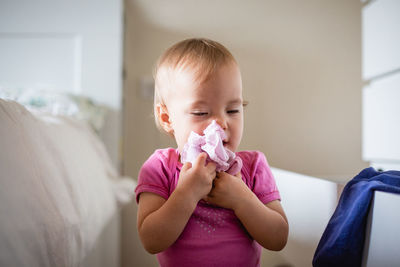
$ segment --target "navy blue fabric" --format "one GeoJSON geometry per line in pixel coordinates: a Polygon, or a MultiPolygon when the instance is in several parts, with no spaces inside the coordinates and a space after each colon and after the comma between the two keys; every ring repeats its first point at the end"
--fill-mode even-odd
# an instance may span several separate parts
{"type": "Polygon", "coordinates": [[[313,267],[345,267],[349,266],[354,267],[361,266],[363,248],[364,248],[365,233],[368,213],[374,191],[382,191],[400,194],[400,171],[393,171],[379,172],[372,168],[366,168],[350,181],[346,185],[341,195],[338,205],[327,226],[321,238],[313,258],[313,267]]]}

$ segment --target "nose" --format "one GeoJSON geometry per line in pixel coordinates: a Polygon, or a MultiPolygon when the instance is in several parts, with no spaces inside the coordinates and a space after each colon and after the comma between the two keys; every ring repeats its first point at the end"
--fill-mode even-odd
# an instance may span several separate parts
{"type": "Polygon", "coordinates": [[[213,119],[215,119],[215,120],[220,126],[223,130],[226,130],[227,128],[227,121],[225,117],[223,116],[219,116],[213,119]]]}

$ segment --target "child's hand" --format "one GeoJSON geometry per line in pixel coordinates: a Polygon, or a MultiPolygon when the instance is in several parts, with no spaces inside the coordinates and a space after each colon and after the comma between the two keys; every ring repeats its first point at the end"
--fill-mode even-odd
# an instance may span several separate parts
{"type": "Polygon", "coordinates": [[[203,152],[197,158],[193,165],[189,162],[185,163],[182,168],[180,174],[176,190],[181,190],[182,193],[187,195],[195,201],[197,202],[201,199],[207,196],[207,195],[211,190],[214,180],[216,176],[216,164],[211,162],[206,165],[207,154],[203,152]]]}
{"type": "Polygon", "coordinates": [[[240,171],[235,177],[225,172],[218,172],[216,178],[213,183],[213,187],[211,191],[208,195],[204,200],[210,203],[224,208],[235,210],[242,202],[242,200],[250,196],[251,197],[252,192],[246,185],[241,178],[240,171]]]}

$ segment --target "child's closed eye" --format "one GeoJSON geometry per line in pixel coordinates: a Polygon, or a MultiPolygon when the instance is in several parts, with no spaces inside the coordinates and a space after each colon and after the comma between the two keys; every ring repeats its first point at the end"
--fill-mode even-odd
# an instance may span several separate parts
{"type": "Polygon", "coordinates": [[[209,114],[206,112],[191,112],[192,115],[197,116],[205,116],[209,114]]]}
{"type": "Polygon", "coordinates": [[[235,109],[231,110],[228,110],[227,113],[229,114],[233,114],[241,112],[238,110],[240,109],[235,109]]]}

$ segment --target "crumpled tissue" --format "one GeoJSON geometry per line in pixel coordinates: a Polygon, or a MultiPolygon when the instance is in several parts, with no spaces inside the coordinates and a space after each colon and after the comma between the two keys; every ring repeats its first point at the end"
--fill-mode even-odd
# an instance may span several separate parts
{"type": "Polygon", "coordinates": [[[207,162],[211,161],[215,163],[217,172],[226,172],[232,175],[236,175],[240,171],[242,167],[242,162],[241,158],[236,156],[234,152],[231,151],[223,146],[223,140],[227,137],[224,131],[214,119],[209,126],[203,131],[204,135],[200,135],[192,131],[189,136],[188,141],[184,146],[183,150],[181,153],[181,159],[182,163],[190,162],[193,164],[200,153],[205,152],[208,154],[207,162]]]}

